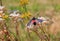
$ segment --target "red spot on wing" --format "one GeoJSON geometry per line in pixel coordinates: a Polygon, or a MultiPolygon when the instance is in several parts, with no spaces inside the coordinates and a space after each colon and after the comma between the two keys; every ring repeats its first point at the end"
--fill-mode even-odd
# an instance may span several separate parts
{"type": "Polygon", "coordinates": [[[32,23],[36,22],[36,20],[32,20],[32,23]]]}

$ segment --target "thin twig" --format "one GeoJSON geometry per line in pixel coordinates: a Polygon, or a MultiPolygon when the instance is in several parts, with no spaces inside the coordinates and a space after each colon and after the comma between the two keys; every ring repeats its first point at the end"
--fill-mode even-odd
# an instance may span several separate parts
{"type": "Polygon", "coordinates": [[[43,37],[44,38],[41,33],[40,34],[36,28],[38,27],[34,26],[34,30],[30,29],[34,32],[35,32],[40,39],[42,41],[43,41],[43,37]]]}
{"type": "MultiPolygon", "coordinates": [[[[19,25],[17,21],[17,19],[15,23],[16,23],[16,34],[19,38],[19,40],[21,41],[21,40],[19,36],[21,35],[19,35],[18,26],[19,25]]],[[[18,41],[18,38],[15,40],[18,41]]]]}
{"type": "Polygon", "coordinates": [[[30,31],[29,33],[30,29],[28,28],[27,27],[27,32],[30,39],[28,40],[31,41],[32,41],[32,39],[30,35],[30,31]]]}
{"type": "Polygon", "coordinates": [[[11,41],[10,38],[9,32],[7,31],[7,27],[5,21],[3,24],[3,32],[5,33],[7,40],[5,41],[11,41]]]}
{"type": "Polygon", "coordinates": [[[43,25],[39,26],[41,30],[44,34],[44,35],[47,39],[47,41],[50,41],[49,36],[47,36],[45,31],[43,30],[43,26],[41,26],[43,25]]]}

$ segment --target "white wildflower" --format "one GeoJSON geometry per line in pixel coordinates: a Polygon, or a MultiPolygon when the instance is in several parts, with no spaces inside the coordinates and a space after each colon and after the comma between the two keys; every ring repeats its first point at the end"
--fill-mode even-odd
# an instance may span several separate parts
{"type": "Polygon", "coordinates": [[[3,21],[5,19],[1,18],[0,17],[0,21],[3,21]]]}
{"type": "Polygon", "coordinates": [[[4,11],[0,11],[1,15],[3,12],[4,11]]]}
{"type": "Polygon", "coordinates": [[[0,6],[0,10],[1,10],[6,7],[3,6],[0,6]]]}

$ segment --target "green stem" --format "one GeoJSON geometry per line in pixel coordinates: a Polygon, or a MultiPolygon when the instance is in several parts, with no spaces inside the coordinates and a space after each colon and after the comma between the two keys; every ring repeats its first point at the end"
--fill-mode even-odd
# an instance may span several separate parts
{"type": "Polygon", "coordinates": [[[23,7],[25,12],[27,12],[27,6],[25,4],[23,7]]]}
{"type": "Polygon", "coordinates": [[[0,0],[0,4],[2,7],[2,0],[0,0]]]}

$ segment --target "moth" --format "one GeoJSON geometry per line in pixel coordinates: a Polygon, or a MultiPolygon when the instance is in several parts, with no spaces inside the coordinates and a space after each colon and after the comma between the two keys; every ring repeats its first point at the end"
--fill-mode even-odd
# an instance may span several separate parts
{"type": "Polygon", "coordinates": [[[33,17],[27,24],[28,29],[29,28],[33,25],[34,26],[38,25],[44,21],[44,20],[33,17]]]}

